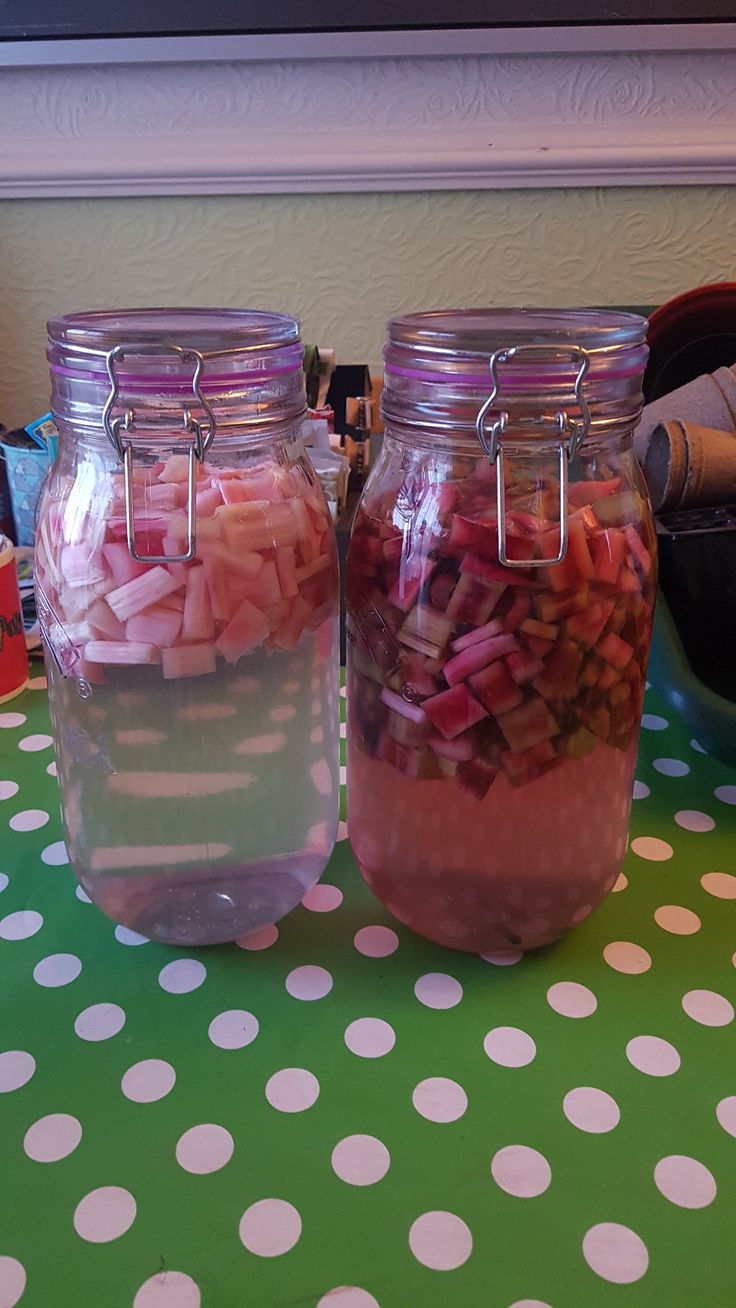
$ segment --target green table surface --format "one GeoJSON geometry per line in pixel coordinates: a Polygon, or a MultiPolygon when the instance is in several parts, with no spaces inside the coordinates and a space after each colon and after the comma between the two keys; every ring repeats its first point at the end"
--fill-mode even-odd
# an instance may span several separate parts
{"type": "Polygon", "coordinates": [[[707,756],[651,690],[647,693],[628,855],[615,894],[564,941],[532,956],[483,959],[439,950],[390,919],[359,878],[341,822],[338,845],[319,889],[277,927],[246,944],[196,951],[171,950],[116,928],[77,892],[62,843],[44,682],[36,677],[33,688],[0,711],[0,1156],[0,1308],[300,1308],[732,1308],[736,1301],[736,775],[707,756]]]}

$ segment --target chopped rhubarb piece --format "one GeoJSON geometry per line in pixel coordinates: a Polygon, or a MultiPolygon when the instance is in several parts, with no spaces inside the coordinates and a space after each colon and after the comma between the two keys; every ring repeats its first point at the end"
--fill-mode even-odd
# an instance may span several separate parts
{"type": "Polygon", "coordinates": [[[511,783],[516,786],[525,785],[542,775],[560,761],[554,747],[546,739],[522,751],[503,751],[500,755],[500,762],[511,783]]]}
{"type": "Polygon", "coordinates": [[[245,598],[238,607],[229,623],[216,642],[217,651],[224,656],[228,663],[236,664],[241,657],[262,643],[269,634],[268,623],[263,613],[245,598]]]}
{"type": "Polygon", "coordinates": [[[216,649],[212,642],[182,645],[162,650],[162,668],[164,680],[205,675],[214,672],[216,667],[216,649]]]}
{"type": "Polygon", "coordinates": [[[465,572],[455,586],[446,609],[447,615],[456,623],[478,626],[483,625],[489,618],[506,588],[504,584],[489,581],[465,572]]]}
{"type": "Polygon", "coordinates": [[[187,642],[212,641],[215,635],[214,620],[205,571],[203,567],[194,567],[187,574],[185,603],[182,627],[182,639],[187,642]]]}
{"type": "Polygon", "coordinates": [[[451,687],[458,684],[506,654],[518,649],[517,641],[511,633],[505,633],[479,642],[456,655],[445,664],[443,671],[446,680],[451,687]]]}
{"type": "Polygon", "coordinates": [[[503,621],[497,618],[481,627],[476,628],[451,642],[451,648],[453,652],[458,653],[469,647],[489,638],[503,633],[504,629],[503,621]]]}
{"type": "Polygon", "coordinates": [[[624,557],[625,545],[624,535],[620,530],[610,529],[594,536],[590,542],[590,548],[595,568],[596,580],[601,583],[610,584],[615,584],[618,577],[624,557]]]}
{"type": "Polygon", "coordinates": [[[120,621],[125,621],[179,588],[179,582],[162,566],[155,566],[147,569],[144,574],[134,578],[108,593],[106,598],[108,604],[120,621]]]}
{"type": "Polygon", "coordinates": [[[424,657],[418,654],[409,654],[397,673],[399,691],[406,685],[415,695],[423,697],[434,695],[438,689],[437,682],[427,669],[424,657]]]}
{"type": "Polygon", "coordinates": [[[556,644],[553,652],[547,660],[542,673],[533,683],[535,690],[547,700],[572,699],[577,693],[577,682],[583,658],[583,652],[576,642],[561,639],[556,644]]]}
{"type": "MultiPolygon", "coordinates": [[[[588,545],[585,529],[579,521],[569,520],[566,557],[562,562],[546,569],[546,573],[549,584],[555,592],[572,589],[586,581],[591,581],[596,573],[588,545]]],[[[559,528],[554,528],[543,537],[546,557],[553,557],[559,552],[560,536],[559,528]]]]}
{"type": "Polygon", "coordinates": [[[214,487],[210,487],[197,492],[196,497],[196,511],[198,517],[212,517],[215,511],[223,502],[223,498],[218,489],[214,487]]]}
{"type": "Polygon", "coordinates": [[[536,637],[547,640],[552,641],[557,639],[559,632],[559,627],[553,624],[544,623],[535,619],[527,618],[520,623],[519,630],[529,637],[536,637]]]}
{"type": "Polygon", "coordinates": [[[456,775],[457,782],[461,788],[479,799],[484,798],[496,777],[498,768],[479,758],[460,765],[456,775]]]}
{"type": "Polygon", "coordinates": [[[92,552],[86,543],[65,545],[61,551],[60,566],[65,585],[73,588],[78,587],[90,587],[103,580],[106,575],[103,559],[99,552],[92,552]]]}
{"type": "Polygon", "coordinates": [[[625,565],[621,568],[616,585],[618,591],[622,593],[640,593],[642,589],[642,584],[635,572],[629,566],[625,565]]]}
{"type": "Polygon", "coordinates": [[[143,575],[148,571],[147,565],[139,563],[133,559],[126,543],[120,542],[113,542],[103,546],[102,553],[117,586],[121,586],[125,583],[143,575]]]}
{"type": "Polygon", "coordinates": [[[432,733],[429,737],[427,744],[441,758],[458,762],[467,762],[473,757],[474,750],[472,741],[468,735],[461,735],[451,740],[447,740],[440,735],[432,733]]]}
{"type": "Polygon", "coordinates": [[[586,480],[570,484],[568,488],[568,502],[572,505],[578,507],[590,504],[594,505],[598,500],[611,495],[618,490],[621,484],[621,478],[616,478],[601,482],[586,480]]]}
{"type": "Polygon", "coordinates": [[[426,714],[421,707],[404,699],[403,697],[388,689],[384,689],[380,696],[381,701],[393,712],[428,730],[429,726],[426,714]]]}
{"type": "Polygon", "coordinates": [[[452,630],[453,623],[451,619],[422,604],[417,604],[410,612],[399,631],[398,638],[400,642],[430,657],[437,658],[444,650],[452,630]]]}
{"type": "Polygon", "coordinates": [[[529,589],[538,589],[539,582],[531,580],[516,570],[512,576],[511,571],[499,563],[490,561],[468,554],[463,557],[460,567],[461,573],[470,573],[486,580],[495,582],[505,587],[511,584],[516,588],[529,589]]]}
{"type": "Polygon", "coordinates": [[[202,523],[199,523],[197,532],[198,540],[198,551],[204,563],[212,563],[246,578],[253,579],[261,570],[264,563],[263,555],[256,552],[232,552],[220,541],[214,540],[200,541],[202,523]]]}
{"type": "Polygon", "coordinates": [[[544,660],[554,647],[554,641],[549,640],[538,637],[527,635],[525,638],[525,643],[530,652],[538,658],[544,660]]]}
{"type": "Polygon", "coordinates": [[[84,649],[84,659],[90,663],[130,665],[149,664],[160,662],[161,657],[160,651],[154,644],[131,641],[127,639],[123,641],[89,641],[84,649]]]}
{"type": "Polygon", "coordinates": [[[601,524],[606,527],[622,525],[628,522],[639,522],[645,517],[645,507],[640,495],[634,491],[621,491],[597,500],[594,505],[595,514],[601,524]]]}
{"type": "Polygon", "coordinates": [[[267,559],[254,579],[250,581],[242,579],[239,587],[234,579],[229,581],[229,587],[232,593],[249,599],[253,605],[262,608],[276,604],[283,598],[276,566],[273,560],[267,559]]]}
{"type": "Polygon", "coordinates": [[[598,689],[605,691],[609,690],[619,682],[621,678],[621,673],[615,667],[610,664],[606,664],[601,671],[596,683],[598,689]]]}
{"type": "Polygon", "coordinates": [[[384,560],[391,563],[398,564],[401,559],[404,547],[404,539],[400,534],[380,542],[384,560]]]}
{"type": "Polygon", "coordinates": [[[497,720],[512,751],[522,752],[559,734],[559,726],[549,711],[543,699],[538,696],[534,696],[520,706],[505,714],[497,720]]]}
{"type": "Polygon", "coordinates": [[[572,731],[561,737],[556,742],[557,749],[560,754],[573,759],[582,759],[588,756],[598,744],[597,738],[586,727],[581,725],[572,731]]]}
{"type": "Polygon", "coordinates": [[[154,605],[129,618],[125,625],[126,639],[132,642],[152,643],[161,649],[171,647],[175,642],[180,632],[182,624],[182,614],[161,605],[154,605]]]}
{"type": "Polygon", "coordinates": [[[379,757],[413,780],[424,780],[436,777],[438,770],[436,757],[430,750],[400,744],[386,730],[380,734],[376,753],[379,757]]]}
{"type": "Polygon", "coordinates": [[[535,602],[535,610],[538,617],[543,623],[554,623],[565,617],[588,608],[590,601],[590,588],[588,584],[584,584],[574,590],[557,594],[540,595],[535,602]]]}
{"type": "Polygon", "coordinates": [[[159,483],[171,483],[184,482],[188,481],[190,460],[189,455],[183,454],[178,455],[171,455],[166,461],[158,476],[159,483]]]}
{"type": "Polygon", "coordinates": [[[579,677],[579,686],[584,689],[589,689],[598,684],[598,680],[603,666],[599,660],[593,655],[588,657],[579,677]]]}
{"type": "Polygon", "coordinates": [[[422,586],[421,578],[409,578],[401,575],[388,594],[387,602],[406,614],[415,604],[422,586]]]}
{"type": "Polygon", "coordinates": [[[502,620],[503,624],[505,630],[511,632],[516,630],[528,615],[531,607],[531,600],[528,596],[517,595],[502,620]]]}
{"type": "Polygon", "coordinates": [[[322,553],[315,559],[308,563],[296,568],[295,574],[297,582],[300,587],[307,580],[329,568],[331,564],[331,556],[327,553],[322,553]]]}
{"type": "Polygon", "coordinates": [[[613,611],[614,605],[613,601],[607,602],[603,601],[596,605],[591,605],[587,611],[573,615],[564,621],[564,633],[566,637],[571,638],[588,647],[594,646],[602,633],[613,611]]]}
{"type": "Polygon", "coordinates": [[[292,603],[291,610],[273,636],[272,641],[275,648],[283,650],[290,650],[295,648],[304,630],[312,612],[309,604],[299,596],[292,603]]]}
{"type": "Polygon", "coordinates": [[[98,637],[115,641],[123,640],[125,636],[125,627],[115,616],[104,599],[99,598],[94,601],[89,610],[88,619],[90,626],[98,637]]]}
{"type": "MultiPolygon", "coordinates": [[[[429,733],[430,725],[426,715],[419,709],[420,717],[409,717],[405,713],[396,711],[390,706],[386,719],[386,728],[394,739],[402,745],[417,746],[423,745],[429,733]]],[[[386,704],[385,695],[393,693],[384,690],[381,699],[386,704]]],[[[393,696],[391,701],[395,703],[401,697],[393,696]]]]}
{"type": "Polygon", "coordinates": [[[490,665],[470,678],[470,684],[474,693],[489,712],[495,716],[506,713],[522,702],[523,694],[512,679],[503,662],[499,661],[490,665]]]}
{"type": "Polygon", "coordinates": [[[486,710],[468,690],[465,686],[461,684],[424,701],[422,707],[433,726],[448,740],[453,739],[486,716],[486,710]]]}
{"type": "Polygon", "coordinates": [[[448,542],[450,549],[456,552],[463,553],[467,551],[492,560],[498,558],[497,526],[495,520],[491,523],[475,522],[456,513],[453,517],[450,529],[448,542]]]}
{"type": "Polygon", "coordinates": [[[650,554],[643,542],[635,526],[629,522],[624,529],[624,535],[636,565],[646,578],[650,575],[652,568],[652,562],[650,554]]]}
{"type": "Polygon", "coordinates": [[[592,509],[588,504],[571,513],[569,520],[582,526],[587,536],[598,533],[600,525],[592,509]]]}
{"type": "Polygon", "coordinates": [[[585,725],[600,739],[606,740],[610,734],[611,726],[611,719],[609,710],[602,704],[593,707],[581,704],[577,711],[578,716],[585,725]]]}
{"type": "Polygon", "coordinates": [[[602,658],[619,670],[623,670],[633,656],[634,651],[630,645],[611,631],[607,636],[596,645],[596,653],[602,658]]]}
{"type": "Polygon", "coordinates": [[[524,650],[517,650],[508,654],[505,660],[507,668],[517,685],[523,685],[531,681],[543,671],[544,664],[531,653],[524,650]]]}
{"type": "Polygon", "coordinates": [[[281,546],[276,549],[275,557],[277,572],[283,598],[294,598],[298,593],[298,585],[296,575],[296,549],[292,546],[281,546]]]}

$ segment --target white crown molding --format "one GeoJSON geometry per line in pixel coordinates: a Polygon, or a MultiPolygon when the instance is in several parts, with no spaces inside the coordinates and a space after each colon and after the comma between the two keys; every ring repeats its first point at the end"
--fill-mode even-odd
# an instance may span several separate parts
{"type": "Polygon", "coordinates": [[[0,198],[82,196],[436,190],[518,187],[717,183],[736,182],[736,52],[694,50],[644,54],[579,52],[549,55],[412,57],[352,57],[342,62],[324,59],[174,62],[5,68],[0,77],[0,198]]]}

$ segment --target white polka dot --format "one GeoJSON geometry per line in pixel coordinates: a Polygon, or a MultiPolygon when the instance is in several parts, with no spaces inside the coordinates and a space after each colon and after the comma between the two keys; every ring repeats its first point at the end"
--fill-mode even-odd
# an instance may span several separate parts
{"type": "Polygon", "coordinates": [[[255,932],[237,939],[236,943],[241,948],[251,952],[259,952],[271,947],[279,939],[279,931],[275,924],[270,924],[255,932]]]}
{"type": "Polygon", "coordinates": [[[0,922],[0,939],[8,941],[17,941],[26,939],[35,935],[43,927],[43,916],[38,912],[31,910],[19,910],[4,917],[0,922]]]}
{"type": "Polygon", "coordinates": [[[342,698],[346,698],[347,694],[347,690],[345,686],[342,686],[339,693],[342,698]]]}
{"type": "Polygon", "coordinates": [[[439,972],[431,972],[420,977],[415,984],[414,991],[417,999],[426,1007],[438,1010],[445,1010],[457,1006],[463,998],[463,987],[455,978],[447,974],[439,972]]]}
{"type": "Polygon", "coordinates": [[[681,1063],[680,1055],[673,1045],[667,1041],[655,1036],[642,1035],[631,1039],[626,1046],[626,1057],[634,1068],[650,1076],[661,1077],[672,1075],[679,1070],[681,1063]]]}
{"type": "Polygon", "coordinates": [[[0,714],[0,729],[6,729],[15,728],[24,724],[27,719],[27,715],[17,712],[5,712],[0,714]]]}
{"type": "Polygon", "coordinates": [[[716,1114],[718,1122],[727,1133],[736,1138],[736,1095],[726,1097],[719,1102],[716,1109],[716,1114]]]}
{"type": "Polygon", "coordinates": [[[345,722],[341,722],[339,726],[339,734],[341,738],[345,739],[347,735],[347,725],[345,722]]]}
{"type": "Polygon", "coordinates": [[[75,1033],[81,1038],[87,1041],[96,1042],[108,1039],[119,1033],[126,1021],[125,1011],[119,1006],[113,1003],[98,1003],[83,1010],[77,1017],[74,1024],[75,1033]]]}
{"type": "Polygon", "coordinates": [[[453,1270],[463,1265],[472,1253],[473,1242],[470,1230],[462,1219],[450,1212],[436,1210],[425,1213],[414,1221],[409,1231],[409,1243],[411,1251],[417,1260],[429,1269],[440,1271],[453,1270]]]}
{"type": "Polygon", "coordinates": [[[262,1257],[273,1257],[285,1254],[296,1245],[301,1235],[302,1227],[301,1217],[296,1208],[284,1200],[269,1198],[254,1203],[244,1212],[239,1225],[240,1240],[249,1252],[262,1257]]]}
{"type": "Polygon", "coordinates": [[[302,900],[303,907],[312,912],[321,913],[331,912],[338,908],[343,902],[343,893],[338,887],[322,883],[318,883],[305,894],[302,900]]]}
{"type": "Polygon", "coordinates": [[[666,861],[673,856],[673,848],[669,843],[657,837],[641,836],[631,841],[631,850],[639,857],[649,861],[666,861]]]}
{"type": "Polygon", "coordinates": [[[366,1186],[376,1184],[386,1175],[390,1166],[390,1154],[385,1145],[378,1139],[370,1135],[357,1134],[343,1138],[334,1148],[331,1157],[332,1168],[338,1178],[348,1184],[356,1186],[366,1186]]]}
{"type": "Polygon", "coordinates": [[[399,939],[396,933],[390,928],[379,925],[362,927],[354,936],[354,946],[359,953],[369,958],[382,958],[391,955],[398,949],[399,939]]]}
{"type": "Polygon", "coordinates": [[[389,1053],[394,1047],[396,1039],[394,1030],[390,1024],[378,1018],[365,1017],[354,1021],[346,1028],[344,1035],[345,1043],[350,1051],[360,1057],[369,1058],[381,1057],[389,1053]]]}
{"type": "Polygon", "coordinates": [[[234,1142],[230,1132],[220,1125],[207,1123],[193,1126],[181,1135],[176,1146],[176,1159],[180,1166],[189,1173],[197,1175],[206,1175],[222,1169],[231,1159],[234,1149],[234,1142]]]}
{"type": "Polygon", "coordinates": [[[516,1301],[510,1305],[510,1308],[550,1308],[550,1306],[545,1302],[535,1299],[523,1299],[525,1300],[516,1301]]]}
{"type": "Polygon", "coordinates": [[[259,1024],[256,1018],[246,1010],[233,1009],[222,1012],[211,1021],[208,1031],[210,1041],[219,1048],[229,1050],[241,1049],[252,1043],[257,1037],[259,1030],[259,1024]]]}
{"type": "Polygon", "coordinates": [[[133,1308],[201,1308],[201,1295],[196,1283],[186,1274],[173,1270],[167,1270],[150,1277],[138,1290],[133,1303],[133,1308]]]}
{"type": "Polygon", "coordinates": [[[340,766],[339,771],[339,783],[341,787],[345,787],[347,783],[347,768],[344,766],[340,766]]]}
{"type": "Polygon", "coordinates": [[[40,1163],[46,1163],[58,1161],[70,1155],[78,1146],[82,1137],[82,1126],[76,1117],[62,1113],[42,1117],[29,1127],[24,1138],[24,1151],[29,1158],[40,1163]]]}
{"type": "Polygon", "coordinates": [[[315,787],[321,796],[329,796],[332,792],[333,787],[332,776],[329,765],[325,759],[321,759],[310,767],[310,776],[315,787]]]}
{"type": "Polygon", "coordinates": [[[16,1259],[7,1255],[0,1255],[0,1301],[4,1308],[15,1308],[22,1296],[26,1286],[26,1273],[22,1264],[16,1259]]]}
{"type": "Polygon", "coordinates": [[[551,1170],[547,1159],[535,1149],[522,1145],[509,1145],[496,1152],[491,1162],[491,1170],[494,1180],[500,1189],[515,1197],[524,1198],[536,1197],[545,1192],[551,1183],[551,1170]]]}
{"type": "Polygon", "coordinates": [[[36,1062],[32,1055],[24,1051],[11,1050],[0,1053],[0,1093],[12,1092],[24,1086],[32,1077],[36,1069],[36,1062]]]}
{"type": "Polygon", "coordinates": [[[348,831],[347,822],[340,820],[338,826],[336,840],[338,843],[348,839],[348,831]]]}
{"type": "Polygon", "coordinates": [[[628,878],[622,873],[619,875],[612,888],[612,893],[619,893],[626,889],[628,885],[628,878]]]}
{"type": "Polygon", "coordinates": [[[656,771],[662,775],[673,778],[687,776],[690,772],[690,768],[688,764],[683,761],[674,758],[662,757],[653,760],[653,766],[656,771]]]}
{"type": "Polygon", "coordinates": [[[75,891],[76,896],[79,901],[85,904],[91,904],[92,901],[84,889],[81,885],[77,885],[75,891]]]}
{"type": "Polygon", "coordinates": [[[715,788],[714,793],[715,797],[720,801],[729,805],[736,805],[736,785],[722,785],[715,788]]]}
{"type": "Polygon", "coordinates": [[[701,920],[695,913],[685,907],[674,905],[663,905],[655,910],[654,919],[658,926],[671,934],[687,936],[697,933],[701,927],[701,920]]]}
{"type": "Polygon", "coordinates": [[[504,1067],[515,1068],[525,1066],[532,1062],[536,1055],[536,1045],[531,1036],[521,1029],[515,1027],[504,1026],[493,1029],[487,1033],[483,1042],[486,1055],[494,1062],[504,1067]]]}
{"type": "Polygon", "coordinates": [[[604,1280],[616,1284],[629,1284],[639,1280],[647,1271],[649,1260],[647,1248],[638,1235],[627,1227],[616,1223],[601,1223],[588,1230],[583,1241],[583,1254],[592,1271],[604,1280]]]}
{"type": "Polygon", "coordinates": [[[136,1203],[134,1197],[128,1190],[115,1186],[103,1186],[88,1193],[77,1205],[74,1215],[74,1227],[78,1235],[85,1240],[92,1243],[105,1243],[119,1238],[131,1227],[136,1215],[136,1203]]]}
{"type": "Polygon", "coordinates": [[[19,741],[18,746],[21,751],[26,752],[38,752],[53,745],[53,737],[47,734],[34,734],[26,737],[19,741]]]}
{"type": "Polygon", "coordinates": [[[692,832],[701,833],[708,832],[714,829],[715,825],[715,821],[708,815],[702,812],[695,810],[680,810],[674,814],[675,822],[683,829],[692,832]]]}
{"type": "Polygon", "coordinates": [[[697,752],[701,754],[706,754],[707,752],[699,742],[695,739],[691,739],[689,743],[692,748],[697,752]]]}
{"type": "Polygon", "coordinates": [[[273,1074],[266,1083],[265,1092],[267,1100],[272,1107],[280,1112],[295,1113],[304,1111],[312,1107],[319,1097],[320,1087],[318,1078],[304,1068],[285,1068],[273,1074]]]}
{"type": "Polygon", "coordinates": [[[6,889],[9,883],[9,877],[4,873],[0,873],[0,893],[6,889]]]}
{"type": "Polygon", "coordinates": [[[574,1088],[566,1094],[563,1101],[563,1111],[568,1121],[580,1130],[593,1134],[607,1133],[618,1125],[620,1118],[620,1111],[617,1103],[607,1092],[588,1086],[574,1088]]]}
{"type": "Polygon", "coordinates": [[[283,723],[293,719],[296,715],[296,707],[292,705],[280,705],[275,707],[270,711],[269,716],[270,720],[276,723],[283,723]]]}
{"type": "Polygon", "coordinates": [[[19,787],[18,783],[8,780],[4,781],[0,781],[0,800],[6,800],[13,797],[18,793],[19,787]]]}
{"type": "Polygon", "coordinates": [[[125,946],[136,947],[150,942],[148,938],[133,930],[127,927],[118,925],[115,929],[114,934],[117,941],[125,946]]]}
{"type": "Polygon", "coordinates": [[[47,957],[35,965],[33,972],[33,977],[37,984],[46,988],[58,988],[71,983],[79,976],[82,970],[82,962],[76,955],[65,953],[59,953],[47,957]]]}
{"type": "Polygon", "coordinates": [[[173,961],[165,965],[161,970],[158,978],[160,986],[168,993],[177,995],[189,993],[199,988],[206,979],[207,971],[205,966],[199,960],[182,958],[173,961]]]}
{"type": "Polygon", "coordinates": [[[690,1157],[682,1155],[671,1155],[660,1160],[654,1170],[654,1181],[661,1194],[672,1203],[681,1208],[696,1209],[707,1207],[714,1200],[717,1190],[716,1183],[710,1171],[701,1163],[690,1157]]]}
{"type": "Polygon", "coordinates": [[[19,812],[11,818],[9,824],[12,830],[19,832],[27,832],[39,829],[47,824],[49,820],[49,815],[46,811],[37,809],[30,809],[19,812]]]}
{"type": "Polygon", "coordinates": [[[490,964],[497,966],[510,966],[519,962],[523,957],[522,951],[516,950],[502,950],[488,952],[480,955],[481,959],[490,964]]]}
{"type": "Polygon", "coordinates": [[[285,985],[288,993],[294,998],[305,1001],[314,1001],[324,998],[333,988],[333,979],[329,971],[319,966],[313,965],[303,965],[292,970],[286,978],[285,985]]]}
{"type": "Polygon", "coordinates": [[[652,714],[643,714],[641,720],[641,725],[643,729],[654,731],[661,731],[666,729],[669,725],[668,721],[664,718],[658,715],[652,714]]]}
{"type": "Polygon", "coordinates": [[[592,991],[585,986],[574,982],[559,982],[552,985],[547,992],[547,1001],[554,1011],[563,1016],[571,1018],[585,1018],[593,1014],[597,1007],[597,1000],[592,991]]]}
{"type": "Polygon", "coordinates": [[[381,1308],[377,1300],[368,1292],[358,1287],[346,1286],[340,1286],[328,1292],[318,1301],[317,1308],[381,1308]]]}
{"type": "Polygon", "coordinates": [[[48,764],[46,768],[46,773],[54,778],[57,778],[58,774],[58,770],[56,760],[48,764]]]}
{"type": "Polygon", "coordinates": [[[63,866],[68,865],[69,860],[68,855],[64,841],[60,840],[48,845],[41,853],[41,861],[48,866],[63,866]]]}
{"type": "Polygon", "coordinates": [[[46,676],[36,676],[29,679],[28,685],[28,689],[36,691],[46,690],[48,685],[46,676]]]}
{"type": "Polygon", "coordinates": [[[132,1065],[124,1074],[121,1081],[122,1093],[132,1102],[144,1104],[155,1102],[165,1097],[173,1089],[176,1079],[176,1073],[172,1065],[164,1060],[156,1059],[146,1059],[132,1065]]]}
{"type": "Polygon", "coordinates": [[[432,1077],[419,1082],[412,1093],[412,1100],[415,1110],[427,1120],[437,1123],[447,1123],[457,1121],[467,1111],[468,1101],[466,1092],[456,1081],[443,1077],[432,1077]]]}
{"type": "Polygon", "coordinates": [[[649,786],[639,780],[635,780],[634,782],[632,794],[634,800],[646,798],[650,795],[651,792],[649,786]]]}
{"type": "Polygon", "coordinates": [[[701,878],[701,884],[708,894],[719,899],[730,900],[736,899],[736,875],[720,872],[705,873],[701,878]]]}
{"type": "Polygon", "coordinates": [[[696,989],[688,992],[683,996],[682,1006],[686,1014],[701,1025],[712,1027],[720,1027],[730,1024],[734,1018],[734,1008],[730,1001],[716,992],[705,989],[696,989]]]}
{"type": "Polygon", "coordinates": [[[631,942],[623,941],[617,941],[607,944],[603,951],[603,956],[607,964],[613,969],[621,973],[632,975],[639,975],[649,970],[652,962],[651,957],[644,948],[631,942]]]}

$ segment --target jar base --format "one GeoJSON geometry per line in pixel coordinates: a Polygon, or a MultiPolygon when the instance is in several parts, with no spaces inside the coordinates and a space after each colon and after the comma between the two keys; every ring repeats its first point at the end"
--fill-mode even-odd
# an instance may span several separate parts
{"type": "Polygon", "coordinates": [[[320,878],[328,858],[321,852],[286,856],[260,861],[252,865],[198,876],[152,875],[139,877],[80,875],[78,880],[95,905],[113,921],[159,943],[185,947],[197,947],[231,942],[276,922],[299,904],[304,895],[320,878]]]}

